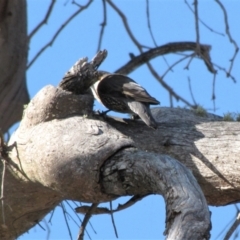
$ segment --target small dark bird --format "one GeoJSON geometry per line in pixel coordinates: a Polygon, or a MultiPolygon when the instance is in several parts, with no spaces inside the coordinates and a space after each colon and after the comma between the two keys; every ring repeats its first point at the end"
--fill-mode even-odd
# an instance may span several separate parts
{"type": "Polygon", "coordinates": [[[124,113],[128,113],[133,114],[134,117],[138,116],[150,127],[156,129],[157,125],[151,113],[150,108],[150,104],[157,105],[161,103],[153,97],[151,97],[147,91],[133,80],[126,76],[119,74],[112,74],[103,72],[101,79],[91,86],[91,89],[95,98],[107,108],[109,109],[107,112],[112,110],[117,112],[124,113]]]}

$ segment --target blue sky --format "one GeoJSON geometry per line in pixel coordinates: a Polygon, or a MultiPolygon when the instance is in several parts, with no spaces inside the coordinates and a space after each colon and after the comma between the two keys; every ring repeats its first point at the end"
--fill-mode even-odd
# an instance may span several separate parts
{"type": "MultiPolygon", "coordinates": [[[[27,71],[27,83],[31,99],[42,88],[49,84],[57,86],[64,74],[79,58],[87,56],[91,59],[96,53],[102,17],[102,1],[96,0],[91,4],[89,8],[76,17],[60,34],[52,46],[47,49],[27,71]]],[[[118,213],[114,214],[117,228],[120,239],[164,239],[165,209],[164,202],[161,196],[150,196],[128,209],[118,213]]],[[[166,1],[149,0],[152,28],[157,44],[161,45],[171,42],[196,40],[194,17],[184,2],[179,0],[166,1]]],[[[191,77],[192,89],[196,101],[209,111],[213,113],[212,90],[212,74],[207,71],[206,67],[202,61],[196,59],[191,62],[190,70],[183,70],[189,61],[183,62],[165,77],[165,81],[180,95],[184,96],[188,101],[192,102],[191,96],[188,85],[188,77],[191,77]]],[[[139,54],[138,50],[126,34],[121,19],[111,8],[107,5],[107,23],[101,49],[106,48],[108,52],[108,57],[99,69],[113,72],[129,60],[129,53],[139,54]]],[[[237,83],[226,77],[225,72],[218,71],[216,82],[216,109],[215,114],[222,115],[227,112],[240,113],[240,103],[239,99],[240,87],[239,83],[240,75],[239,67],[240,59],[238,54],[231,74],[236,78],[237,83]]],[[[62,24],[71,14],[77,10],[77,6],[66,0],[60,0],[56,4],[48,23],[34,36],[30,43],[29,52],[29,61],[47,43],[62,24]]],[[[134,35],[141,44],[154,47],[147,27],[146,12],[146,0],[118,0],[114,3],[125,13],[134,35]]],[[[226,36],[221,36],[210,31],[200,23],[200,43],[212,45],[211,56],[213,62],[227,69],[235,49],[226,36]]],[[[147,89],[149,93],[160,101],[162,106],[169,106],[169,94],[152,76],[147,67],[143,66],[129,75],[147,89]]],[[[199,5],[199,17],[214,30],[225,34],[225,29],[222,11],[214,1],[200,0],[199,5]]],[[[87,229],[92,239],[115,239],[114,231],[109,215],[92,217],[91,222],[97,234],[88,225],[87,229]]],[[[217,237],[221,230],[233,219],[235,211],[234,206],[226,207],[211,207],[213,224],[212,239],[223,239],[217,237]]],[[[50,2],[46,0],[28,0],[28,33],[43,19],[50,2]]],[[[229,15],[229,23],[232,36],[240,46],[240,33],[239,28],[240,16],[239,12],[240,2],[236,0],[225,0],[223,2],[229,15]]],[[[57,207],[50,225],[50,239],[69,239],[68,233],[61,208],[57,207]]],[[[32,239],[47,239],[47,232],[37,226],[19,238],[23,240],[32,239]]],[[[167,66],[163,58],[157,58],[151,62],[161,76],[166,71],[167,66]]],[[[69,220],[74,240],[79,230],[73,220],[69,220]]],[[[170,64],[181,57],[170,54],[167,59],[170,64]]],[[[129,198],[123,198],[114,202],[114,206],[127,200],[129,198]]],[[[174,101],[174,106],[186,107],[183,103],[174,101]]],[[[95,109],[104,109],[100,104],[96,103],[95,109]]],[[[87,1],[78,1],[83,5],[87,1]]],[[[104,205],[109,207],[109,202],[104,205]]],[[[45,228],[45,222],[41,223],[45,228]]]]}

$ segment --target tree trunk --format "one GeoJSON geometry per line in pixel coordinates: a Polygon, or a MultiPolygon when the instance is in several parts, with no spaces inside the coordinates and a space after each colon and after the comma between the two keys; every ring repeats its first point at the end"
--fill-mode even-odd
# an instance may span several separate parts
{"type": "Polygon", "coordinates": [[[13,124],[21,119],[24,105],[29,102],[29,98],[26,83],[26,69],[28,48],[27,35],[26,8],[26,0],[1,0],[0,4],[0,77],[0,125],[1,131],[6,132],[13,124]]]}
{"type": "Polygon", "coordinates": [[[183,109],[155,108],[152,112],[158,122],[158,127],[156,131],[146,126],[141,120],[137,121],[132,120],[107,117],[107,119],[92,113],[93,98],[88,95],[76,95],[51,86],[47,86],[37,94],[26,109],[20,127],[12,137],[10,143],[17,143],[10,155],[11,159],[20,169],[16,169],[9,161],[4,186],[4,210],[6,218],[5,224],[1,223],[0,233],[10,239],[15,237],[26,231],[64,199],[71,199],[80,201],[97,203],[112,200],[123,195],[143,195],[151,193],[160,194],[164,196],[168,208],[166,233],[169,238],[173,236],[186,236],[186,230],[190,226],[179,228],[186,213],[188,223],[197,220],[196,225],[201,227],[201,237],[207,237],[209,226],[209,214],[200,189],[189,171],[185,169],[184,165],[188,167],[193,173],[201,187],[209,204],[218,206],[228,204],[236,201],[240,198],[238,179],[239,171],[237,163],[239,147],[240,124],[236,122],[220,122],[221,118],[210,114],[204,117],[199,116],[193,111],[183,109]],[[190,201],[183,200],[188,198],[186,194],[191,194],[190,201]],[[200,216],[196,215],[196,211],[204,213],[200,216]],[[179,164],[174,158],[185,164],[179,164]],[[200,205],[193,205],[200,201],[200,205]]]}

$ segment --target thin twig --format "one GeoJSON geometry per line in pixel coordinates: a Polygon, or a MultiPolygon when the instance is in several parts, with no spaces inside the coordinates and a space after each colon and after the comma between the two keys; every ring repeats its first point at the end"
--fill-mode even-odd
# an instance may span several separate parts
{"type": "Polygon", "coordinates": [[[197,104],[194,97],[191,85],[191,80],[189,76],[188,78],[188,82],[190,94],[191,94],[192,100],[193,101],[196,106],[197,104]]]}
{"type": "Polygon", "coordinates": [[[68,18],[56,32],[53,36],[51,40],[44,46],[40,49],[38,53],[34,56],[27,66],[27,69],[33,64],[40,55],[44,52],[46,48],[50,47],[53,44],[57,37],[60,33],[71,21],[75,17],[81,12],[86,9],[87,9],[89,5],[93,2],[93,0],[89,0],[87,4],[83,6],[82,6],[73,14],[68,18]]]}
{"type": "MultiPolygon", "coordinates": [[[[165,55],[165,54],[181,52],[187,51],[191,51],[195,52],[196,48],[196,43],[194,42],[172,42],[174,43],[170,43],[150,49],[150,50],[140,54],[140,55],[136,56],[123,66],[117,70],[116,69],[115,73],[124,74],[126,75],[130,73],[140,66],[159,56],[165,55]]],[[[200,45],[201,51],[202,52],[206,54],[204,55],[209,55],[210,47],[210,46],[202,44],[200,45]]],[[[208,69],[211,73],[216,72],[211,69],[214,67],[209,67],[208,65],[213,63],[209,62],[207,66],[205,59],[203,59],[208,69]]]]}
{"type": "Polygon", "coordinates": [[[198,54],[200,54],[200,39],[199,28],[199,24],[198,9],[198,0],[194,0],[194,11],[195,21],[196,37],[197,48],[196,49],[198,54]]]}
{"type": "Polygon", "coordinates": [[[93,213],[94,211],[98,205],[98,203],[93,203],[86,214],[84,218],[81,226],[80,229],[78,236],[78,240],[83,240],[84,232],[87,224],[92,215],[92,211],[93,213]]]}
{"type": "Polygon", "coordinates": [[[237,82],[235,78],[235,77],[228,73],[228,71],[224,68],[214,63],[212,64],[220,70],[226,73],[226,76],[227,74],[229,78],[230,77],[233,81],[235,84],[237,82]]]}
{"type": "MultiPolygon", "coordinates": [[[[96,230],[94,229],[92,224],[90,220],[89,223],[94,233],[97,234],[96,230]]],[[[71,202],[74,203],[77,208],[79,203],[80,205],[81,207],[82,205],[81,201],[80,203],[79,201],[78,204],[73,201],[71,202]]],[[[76,212],[76,209],[73,210],[76,212]]],[[[81,222],[82,224],[82,219],[81,222]]],[[[87,230],[86,231],[88,234],[87,230]]]]}
{"type": "MultiPolygon", "coordinates": [[[[199,22],[200,22],[208,29],[212,32],[213,32],[219,35],[224,36],[224,34],[220,32],[216,31],[212,28],[210,27],[198,17],[199,22]]],[[[188,0],[184,0],[185,4],[186,4],[193,14],[194,14],[194,10],[192,9],[190,5],[187,1],[188,0]]]]}
{"type": "Polygon", "coordinates": [[[240,212],[240,210],[238,206],[236,205],[238,204],[234,204],[234,208],[235,207],[237,212],[240,212]]]}
{"type": "Polygon", "coordinates": [[[44,217],[43,222],[44,222],[47,229],[47,233],[46,240],[49,240],[51,230],[50,229],[48,223],[44,217]]]}
{"type": "MultiPolygon", "coordinates": [[[[110,214],[116,212],[121,211],[130,207],[136,203],[137,202],[141,200],[145,197],[151,194],[146,194],[148,195],[136,195],[134,196],[125,203],[123,204],[119,204],[117,208],[118,209],[110,210],[107,208],[101,208],[103,207],[96,208],[93,212],[92,210],[92,214],[96,215],[101,214],[110,214]]],[[[89,208],[91,207],[87,206],[76,207],[75,211],[79,213],[86,214],[89,210],[89,208]]]]}
{"type": "MultiPolygon", "coordinates": [[[[65,200],[67,201],[65,201],[67,204],[71,209],[74,213],[76,217],[77,217],[81,224],[82,222],[82,220],[81,219],[74,209],[69,202],[70,201],[65,200]]],[[[73,201],[72,200],[72,202],[73,202],[73,201]]]]}
{"type": "Polygon", "coordinates": [[[165,76],[166,76],[168,72],[172,70],[174,66],[175,66],[186,59],[195,55],[195,53],[188,55],[180,59],[171,65],[169,67],[164,73],[162,76],[163,80],[165,76]]]}
{"type": "Polygon", "coordinates": [[[228,37],[230,42],[234,45],[235,49],[235,51],[232,58],[230,60],[231,63],[228,71],[227,72],[227,77],[229,77],[232,69],[233,67],[234,61],[236,57],[239,50],[239,48],[236,42],[232,37],[230,31],[228,20],[228,17],[227,12],[225,8],[221,2],[222,1],[216,0],[215,0],[218,4],[222,10],[224,15],[225,29],[225,31],[228,37]]]}
{"type": "Polygon", "coordinates": [[[47,23],[49,17],[53,9],[54,5],[56,2],[56,0],[51,0],[51,2],[44,18],[32,31],[29,35],[28,37],[28,41],[30,41],[30,40],[33,36],[33,35],[37,33],[37,32],[43,25],[47,23]]]}
{"type": "Polygon", "coordinates": [[[168,92],[172,94],[172,95],[177,101],[181,100],[183,102],[188,106],[192,108],[196,107],[193,105],[185,99],[183,98],[179,95],[164,81],[158,74],[149,62],[146,63],[149,69],[152,74],[158,81],[168,92]]]}
{"type": "Polygon", "coordinates": [[[102,42],[104,31],[107,24],[107,14],[106,5],[106,1],[104,0],[102,0],[103,8],[103,22],[99,25],[101,25],[101,31],[100,29],[99,39],[98,43],[97,52],[100,50],[102,42]]]}
{"type": "MultiPolygon", "coordinates": [[[[71,205],[69,202],[70,201],[65,201],[74,213],[76,217],[77,217],[80,223],[82,224],[82,221],[78,214],[77,214],[75,210],[71,205]]],[[[72,219],[77,225],[79,228],[79,225],[71,216],[70,214],[70,216],[72,219]]],[[[86,231],[86,232],[90,240],[91,240],[91,238],[87,230],[86,231]]],[[[89,220],[89,222],[92,227],[92,224],[90,222],[89,220]]],[[[94,232],[95,233],[96,233],[94,229],[93,228],[94,232]]]]}
{"type": "Polygon", "coordinates": [[[51,223],[51,221],[55,211],[55,207],[51,212],[50,219],[49,217],[48,223],[51,223]]]}
{"type": "Polygon", "coordinates": [[[74,0],[72,0],[72,4],[78,6],[80,9],[82,6],[74,0]]]}
{"type": "Polygon", "coordinates": [[[215,104],[216,97],[215,92],[216,78],[216,74],[214,74],[213,77],[213,81],[212,94],[212,98],[214,111],[215,113],[216,109],[216,104],[215,106],[216,102],[215,104]]]}
{"type": "Polygon", "coordinates": [[[216,236],[215,240],[216,240],[223,239],[219,237],[225,232],[225,231],[228,227],[228,225],[229,227],[234,220],[230,220],[228,224],[227,222],[227,225],[223,228],[221,230],[217,236],[216,236]]]}
{"type": "Polygon", "coordinates": [[[70,228],[68,221],[66,217],[66,210],[63,202],[60,204],[62,209],[65,222],[67,226],[68,232],[71,240],[73,239],[72,236],[70,228]]]}
{"type": "Polygon", "coordinates": [[[187,64],[187,65],[183,68],[186,69],[188,70],[191,63],[196,55],[194,52],[192,55],[191,53],[191,56],[187,64]]]}
{"type": "Polygon", "coordinates": [[[125,28],[130,38],[137,47],[138,48],[141,53],[142,51],[142,47],[143,47],[137,40],[134,36],[128,24],[127,19],[126,17],[120,9],[110,0],[106,0],[111,7],[118,13],[122,20],[125,28]]]}
{"type": "Polygon", "coordinates": [[[203,53],[200,48],[200,40],[199,25],[198,8],[198,0],[194,0],[194,12],[195,20],[196,38],[196,42],[197,46],[196,47],[196,51],[197,55],[199,55],[204,61],[209,70],[213,73],[217,72],[216,71],[213,67],[213,65],[212,65],[209,53],[207,51],[203,51],[203,53]]]}
{"type": "Polygon", "coordinates": [[[115,231],[116,238],[118,238],[118,235],[115,223],[113,215],[112,202],[111,200],[110,203],[110,209],[111,213],[110,213],[112,222],[114,229],[114,233],[115,231]]]}
{"type": "Polygon", "coordinates": [[[2,205],[2,215],[3,223],[5,226],[5,215],[4,200],[4,183],[5,179],[6,167],[6,162],[3,158],[2,160],[3,166],[2,174],[1,185],[1,197],[0,197],[2,205]]]}
{"type": "MultiPolygon", "coordinates": [[[[146,0],[146,9],[147,23],[150,34],[150,35],[155,46],[156,47],[158,46],[154,37],[152,30],[150,18],[149,7],[149,0],[146,0]]],[[[162,56],[164,61],[169,68],[169,64],[167,60],[164,55],[162,56]]],[[[171,69],[170,69],[171,71],[173,70],[171,69]]]]}
{"type": "Polygon", "coordinates": [[[224,238],[224,240],[226,240],[230,239],[230,238],[234,232],[240,224],[240,212],[238,212],[237,216],[233,224],[232,225],[229,229],[224,238]]]}
{"type": "Polygon", "coordinates": [[[36,223],[42,230],[46,231],[46,229],[41,225],[39,221],[36,221],[36,223]]]}
{"type": "Polygon", "coordinates": [[[157,44],[154,37],[152,30],[150,21],[149,6],[149,0],[146,0],[146,9],[147,23],[150,34],[153,42],[155,46],[156,48],[157,46],[157,44]]]}

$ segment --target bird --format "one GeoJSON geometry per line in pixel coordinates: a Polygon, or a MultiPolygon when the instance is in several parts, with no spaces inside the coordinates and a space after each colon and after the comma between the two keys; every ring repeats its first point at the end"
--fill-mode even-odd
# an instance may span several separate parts
{"type": "Polygon", "coordinates": [[[157,124],[152,115],[150,109],[150,105],[157,105],[161,103],[153,97],[140,85],[130,78],[124,75],[120,74],[113,74],[102,71],[99,80],[92,85],[91,89],[95,99],[107,108],[110,109],[105,112],[114,111],[122,113],[127,113],[131,114],[135,118],[140,117],[145,124],[153,129],[157,129],[157,124]]]}

